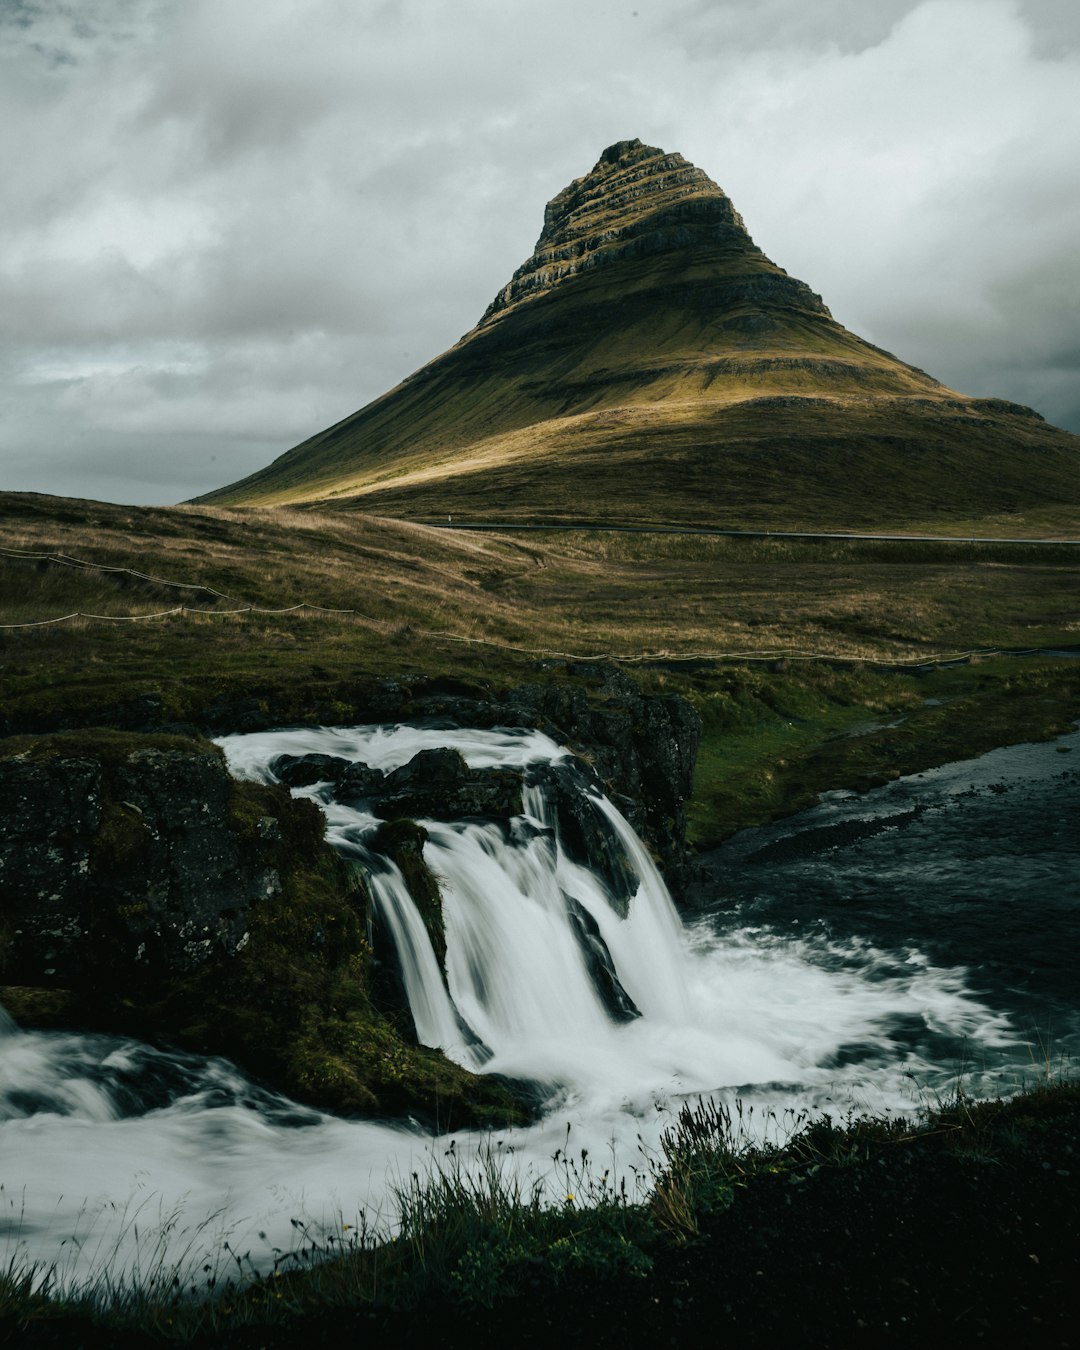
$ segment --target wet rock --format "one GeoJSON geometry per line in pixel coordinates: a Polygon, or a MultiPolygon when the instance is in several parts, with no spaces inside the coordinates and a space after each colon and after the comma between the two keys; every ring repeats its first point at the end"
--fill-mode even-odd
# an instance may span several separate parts
{"type": "MultiPolygon", "coordinates": [[[[13,984],[79,986],[126,971],[134,980],[149,980],[162,971],[192,971],[222,952],[235,952],[244,943],[249,908],[281,891],[281,874],[265,852],[282,830],[265,805],[247,810],[250,785],[235,785],[219,752],[207,745],[148,746],[131,736],[129,749],[114,738],[100,758],[66,755],[62,738],[3,761],[0,777],[0,924],[6,936],[5,975],[13,984]]],[[[309,803],[287,801],[283,794],[275,808],[290,815],[315,810],[309,803]]]]}
{"type": "Polygon", "coordinates": [[[393,791],[406,790],[418,786],[433,786],[452,787],[469,777],[470,771],[464,757],[459,751],[449,748],[434,748],[418,752],[410,761],[388,774],[388,788],[393,791]]]}
{"type": "Polygon", "coordinates": [[[376,814],[385,819],[422,819],[453,820],[471,816],[508,817],[520,814],[522,775],[519,771],[504,769],[471,769],[457,750],[432,749],[419,752],[406,764],[384,776],[379,771],[360,766],[346,775],[335,794],[335,799],[350,804],[360,800],[370,801],[376,814]]]}
{"type": "Polygon", "coordinates": [[[337,801],[353,806],[380,796],[384,790],[386,778],[384,771],[358,762],[350,764],[341,778],[334,796],[337,801]]]}
{"type": "Polygon", "coordinates": [[[617,1022],[629,1022],[642,1015],[619,980],[610,953],[594,918],[575,897],[567,896],[568,912],[571,924],[583,953],[592,982],[610,1016],[617,1022]]]}
{"type": "Polygon", "coordinates": [[[339,783],[352,766],[349,761],[339,757],[318,753],[309,753],[299,756],[283,754],[271,762],[270,769],[280,781],[290,787],[303,787],[326,781],[339,783]]]}
{"type": "Polygon", "coordinates": [[[516,715],[519,725],[533,726],[554,737],[572,735],[586,728],[590,712],[589,702],[585,688],[578,686],[547,684],[525,684],[512,689],[505,700],[507,709],[516,715]]]}

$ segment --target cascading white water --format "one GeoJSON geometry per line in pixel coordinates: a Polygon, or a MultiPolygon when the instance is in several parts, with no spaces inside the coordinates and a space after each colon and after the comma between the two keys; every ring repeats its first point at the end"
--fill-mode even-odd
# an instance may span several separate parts
{"type": "Polygon", "coordinates": [[[417,1038],[421,1044],[442,1049],[469,1069],[480,1069],[483,1059],[464,1040],[427,931],[398,869],[391,864],[386,870],[369,873],[369,883],[374,900],[390,933],[399,961],[406,994],[415,1024],[417,1038]]]}
{"type": "MultiPolygon", "coordinates": [[[[426,821],[425,857],[444,893],[445,973],[403,880],[391,860],[368,853],[365,841],[378,823],[372,814],[334,801],[330,783],[299,790],[323,805],[328,839],[367,867],[373,896],[395,945],[419,1038],[471,1068],[531,1080],[546,1092],[548,1107],[536,1127],[511,1133],[517,1165],[545,1169],[569,1122],[579,1145],[632,1162],[639,1138],[656,1140],[670,1105],[686,1094],[712,1093],[785,1106],[911,1110],[918,1102],[912,1079],[931,1091],[953,1071],[958,1044],[994,1053],[1014,1042],[1007,1022],[969,994],[962,971],[935,968],[913,951],[885,953],[863,944],[681,923],[645,848],[613,805],[592,790],[588,800],[636,879],[624,916],[597,874],[568,856],[543,787],[526,788],[523,815],[507,830],[495,823],[426,821]],[[589,967],[574,913],[586,915],[637,1017],[615,1018],[589,967]]],[[[391,1185],[443,1149],[416,1129],[334,1119],[293,1105],[250,1084],[225,1062],[165,1055],[129,1041],[15,1032],[0,1027],[0,1245],[48,1262],[67,1241],[60,1268],[78,1279],[103,1260],[122,1271],[138,1258],[130,1217],[137,1210],[144,1235],[155,1216],[169,1256],[189,1251],[196,1263],[221,1234],[263,1266],[296,1238],[290,1221],[303,1215],[318,1227],[366,1209],[392,1223],[391,1185]]],[[[299,729],[226,738],[221,742],[236,775],[269,781],[278,755],[319,752],[391,771],[423,749],[452,745],[472,767],[524,767],[563,760],[568,753],[538,733],[449,731],[402,727],[299,729]]],[[[459,1157],[479,1141],[460,1138],[459,1157]]]]}

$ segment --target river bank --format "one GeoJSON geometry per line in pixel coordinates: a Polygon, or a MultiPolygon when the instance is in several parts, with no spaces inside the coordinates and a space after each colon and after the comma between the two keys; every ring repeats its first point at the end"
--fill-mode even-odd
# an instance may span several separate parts
{"type": "Polygon", "coordinates": [[[395,1248],[353,1255],[336,1268],[273,1280],[200,1313],[164,1298],[138,1310],[140,1326],[121,1316],[88,1318],[85,1308],[0,1305],[0,1343],[31,1347],[146,1346],[181,1337],[194,1346],[265,1347],[336,1344],[359,1337],[391,1350],[437,1339],[445,1347],[674,1344],[703,1347],[730,1336],[742,1347],[774,1346],[783,1336],[809,1347],[918,1347],[939,1336],[958,1346],[1071,1347],[1078,1343],[1074,1295],[1080,1252],[1080,1086],[1040,1086],[1003,1104],[952,1100],[917,1129],[900,1120],[810,1128],[783,1149],[732,1153],[700,1129],[652,1203],[639,1211],[575,1212],[570,1204],[540,1225],[535,1214],[472,1215],[473,1245],[448,1262],[447,1235],[432,1229],[395,1248]]]}

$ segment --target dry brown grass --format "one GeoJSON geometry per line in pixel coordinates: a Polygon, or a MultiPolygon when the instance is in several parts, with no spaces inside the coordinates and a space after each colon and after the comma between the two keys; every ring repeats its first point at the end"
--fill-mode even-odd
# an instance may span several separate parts
{"type": "Polygon", "coordinates": [[[1053,645],[1075,640],[1080,623],[1077,578],[1080,550],[859,543],[571,532],[527,535],[465,533],[347,513],[196,507],[153,510],[8,495],[0,498],[0,542],[5,548],[67,555],[183,584],[188,590],[115,572],[79,569],[54,563],[0,557],[3,623],[25,623],[80,611],[103,615],[147,614],[182,605],[190,611],[179,621],[217,632],[230,624],[249,633],[285,630],[285,617],[309,643],[320,633],[328,644],[362,627],[404,654],[410,642],[489,644],[494,651],[634,658],[800,653],[857,659],[913,660],[973,647],[1053,645]],[[281,611],[303,603],[351,613],[225,616],[240,605],[281,611]]]}

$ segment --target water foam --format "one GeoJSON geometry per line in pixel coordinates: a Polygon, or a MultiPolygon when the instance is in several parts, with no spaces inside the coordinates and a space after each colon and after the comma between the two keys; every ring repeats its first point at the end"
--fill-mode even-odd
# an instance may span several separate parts
{"type": "MultiPolygon", "coordinates": [[[[912,949],[889,953],[865,943],[701,920],[683,926],[648,852],[611,802],[582,787],[637,881],[624,918],[598,875],[570,858],[561,845],[554,811],[540,786],[525,790],[525,819],[512,831],[481,821],[429,822],[425,856],[443,889],[447,949],[445,978],[403,879],[389,860],[369,853],[364,842],[378,823],[371,811],[334,802],[330,783],[301,790],[324,807],[330,840],[369,866],[372,892],[395,942],[420,1039],[472,1068],[532,1080],[548,1095],[539,1124],[497,1137],[517,1166],[550,1174],[552,1154],[571,1125],[575,1144],[626,1168],[650,1146],[684,1097],[705,1094],[772,1107],[911,1111],[941,1090],[976,1053],[991,1067],[1002,1062],[1015,1042],[1007,1021],[972,995],[962,970],[935,967],[912,949]],[[590,916],[620,983],[641,1016],[617,1021],[597,987],[569,914],[575,905],[590,916]]],[[[414,1128],[332,1118],[255,1087],[226,1062],[165,1054],[127,1040],[24,1032],[0,1026],[0,1238],[31,1260],[60,1260],[63,1275],[79,1280],[104,1263],[116,1274],[136,1267],[150,1231],[168,1257],[197,1267],[225,1238],[261,1269],[296,1242],[297,1219],[325,1234],[360,1214],[393,1227],[393,1181],[430,1167],[448,1145],[414,1128]]],[[[537,732],[444,730],[397,726],[289,730],[223,738],[221,742],[236,775],[270,782],[277,755],[319,752],[391,770],[422,749],[452,745],[472,767],[519,767],[565,760],[568,752],[537,732]]],[[[483,1145],[480,1137],[455,1138],[461,1158],[483,1145]]]]}

